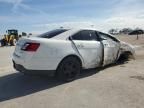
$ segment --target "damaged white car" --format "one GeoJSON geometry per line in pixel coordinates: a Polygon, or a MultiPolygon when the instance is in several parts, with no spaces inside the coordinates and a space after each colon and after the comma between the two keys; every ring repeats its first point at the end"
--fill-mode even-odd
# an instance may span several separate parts
{"type": "Polygon", "coordinates": [[[131,45],[128,44],[120,41],[114,37],[108,34],[100,32],[96,30],[90,29],[58,29],[47,32],[36,37],[24,38],[20,39],[17,44],[15,50],[13,54],[13,60],[14,68],[19,71],[25,73],[35,73],[33,74],[40,73],[45,73],[50,75],[54,75],[58,78],[62,80],[69,81],[73,80],[77,77],[81,70],[82,69],[86,69],[95,68],[108,65],[114,63],[118,60],[121,55],[130,55],[134,56],[135,52],[131,45]]]}

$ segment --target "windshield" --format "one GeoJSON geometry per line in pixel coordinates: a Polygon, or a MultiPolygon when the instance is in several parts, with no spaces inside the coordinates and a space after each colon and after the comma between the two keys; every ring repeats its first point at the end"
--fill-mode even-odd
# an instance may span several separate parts
{"type": "Polygon", "coordinates": [[[67,31],[67,29],[55,29],[57,30],[53,30],[40,35],[37,37],[46,38],[52,38],[58,35],[67,31]]]}
{"type": "Polygon", "coordinates": [[[15,30],[8,30],[8,34],[16,34],[18,32],[15,30]]]}

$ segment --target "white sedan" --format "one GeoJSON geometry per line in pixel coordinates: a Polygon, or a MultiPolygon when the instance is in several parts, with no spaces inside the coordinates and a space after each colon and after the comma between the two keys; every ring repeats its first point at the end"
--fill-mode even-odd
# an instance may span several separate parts
{"type": "Polygon", "coordinates": [[[119,41],[119,40],[112,36],[108,34],[100,32],[96,30],[90,29],[57,29],[45,33],[40,35],[36,37],[22,38],[18,41],[14,52],[13,55],[13,60],[14,68],[19,71],[25,73],[35,73],[33,74],[40,73],[46,73],[50,75],[54,75],[58,78],[62,80],[69,81],[73,80],[77,77],[81,70],[82,69],[86,69],[95,68],[107,65],[114,63],[118,60],[121,55],[130,55],[134,56],[135,52],[132,46],[124,42],[119,41]]]}

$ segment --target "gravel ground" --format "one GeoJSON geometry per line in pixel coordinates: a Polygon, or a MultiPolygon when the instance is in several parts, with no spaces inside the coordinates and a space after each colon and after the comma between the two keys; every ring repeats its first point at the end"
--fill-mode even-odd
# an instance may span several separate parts
{"type": "Polygon", "coordinates": [[[28,76],[24,76],[23,74],[17,72],[12,68],[11,57],[12,52],[15,48],[13,47],[5,48],[0,48],[0,57],[1,61],[0,66],[0,108],[143,108],[144,104],[144,92],[143,94],[144,88],[144,48],[138,49],[136,52],[136,60],[132,60],[127,62],[127,63],[108,66],[103,69],[88,70],[83,72],[82,73],[77,80],[69,83],[62,83],[57,81],[53,78],[33,76],[33,77],[28,76]]]}

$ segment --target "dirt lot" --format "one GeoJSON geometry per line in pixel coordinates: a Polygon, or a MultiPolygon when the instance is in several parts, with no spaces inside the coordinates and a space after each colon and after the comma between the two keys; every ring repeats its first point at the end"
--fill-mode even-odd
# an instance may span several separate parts
{"type": "MultiPolygon", "coordinates": [[[[144,104],[144,92],[143,94],[144,88],[144,47],[138,48],[136,51],[136,60],[132,60],[127,62],[128,63],[114,65],[103,68],[105,69],[88,70],[83,72],[78,79],[72,82],[68,83],[61,83],[52,78],[42,77],[34,77],[25,76],[15,71],[12,67],[11,58],[10,59],[14,46],[9,48],[0,48],[0,57],[1,61],[0,66],[0,108],[143,108],[144,104]]],[[[122,36],[118,36],[119,39],[126,41],[134,45],[143,46],[144,44],[144,37],[140,36],[140,40],[135,40],[136,38],[135,36],[129,37],[122,36]]]]}
{"type": "Polygon", "coordinates": [[[139,35],[139,39],[137,41],[136,37],[138,36],[134,35],[117,35],[116,37],[121,40],[129,43],[133,45],[144,45],[144,33],[143,35],[139,35]]]}

